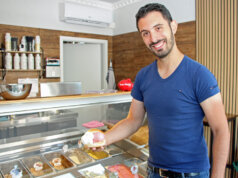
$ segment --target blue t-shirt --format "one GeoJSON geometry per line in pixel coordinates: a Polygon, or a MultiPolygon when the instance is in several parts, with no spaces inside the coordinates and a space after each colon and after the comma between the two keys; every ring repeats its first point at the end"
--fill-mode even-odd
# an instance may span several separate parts
{"type": "Polygon", "coordinates": [[[161,78],[158,72],[156,59],[152,64],[145,67],[137,74],[132,93],[132,97],[135,99],[143,102],[147,113],[149,132],[149,147],[150,155],[148,161],[149,165],[174,171],[181,172],[201,172],[209,169],[210,167],[206,144],[203,132],[203,123],[204,113],[200,105],[201,102],[210,97],[220,92],[216,79],[210,71],[204,66],[186,56],[183,59],[175,71],[166,79],[161,78]]]}

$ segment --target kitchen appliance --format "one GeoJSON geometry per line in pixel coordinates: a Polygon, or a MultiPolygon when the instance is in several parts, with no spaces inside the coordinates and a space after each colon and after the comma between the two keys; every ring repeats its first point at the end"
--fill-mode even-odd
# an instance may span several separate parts
{"type": "Polygon", "coordinates": [[[56,58],[46,58],[46,78],[56,78],[60,77],[60,60],[56,58]]]}

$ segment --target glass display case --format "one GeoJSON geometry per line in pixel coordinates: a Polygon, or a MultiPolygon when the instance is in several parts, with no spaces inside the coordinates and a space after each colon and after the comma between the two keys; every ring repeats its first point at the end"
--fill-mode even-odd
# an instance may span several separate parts
{"type": "Polygon", "coordinates": [[[123,171],[128,176],[138,174],[139,177],[145,177],[146,175],[144,166],[148,156],[138,145],[126,139],[106,147],[102,152],[95,152],[79,148],[78,141],[81,137],[89,128],[82,125],[93,120],[104,124],[97,128],[104,131],[108,129],[108,124],[114,124],[127,116],[131,102],[131,98],[130,94],[115,94],[113,95],[91,95],[84,97],[60,97],[42,100],[38,99],[25,101],[8,101],[0,103],[0,145],[0,177],[11,177],[15,176],[24,177],[90,177],[94,176],[105,177],[118,177],[123,171]]]}

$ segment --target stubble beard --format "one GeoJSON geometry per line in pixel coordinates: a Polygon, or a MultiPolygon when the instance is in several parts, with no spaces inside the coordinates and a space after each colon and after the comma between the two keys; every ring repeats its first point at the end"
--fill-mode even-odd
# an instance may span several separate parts
{"type": "Polygon", "coordinates": [[[171,29],[171,31],[170,38],[166,39],[163,40],[167,43],[166,49],[165,50],[161,49],[157,51],[155,51],[152,47],[152,45],[158,43],[160,41],[162,40],[159,40],[156,42],[149,45],[149,49],[151,50],[154,55],[160,59],[162,59],[166,57],[167,56],[169,55],[172,50],[174,45],[174,37],[172,31],[171,29]]]}

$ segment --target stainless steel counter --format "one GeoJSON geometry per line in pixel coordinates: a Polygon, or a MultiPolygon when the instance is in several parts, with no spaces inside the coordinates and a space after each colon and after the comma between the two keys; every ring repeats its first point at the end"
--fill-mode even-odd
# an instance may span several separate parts
{"type": "MultiPolygon", "coordinates": [[[[88,168],[94,165],[101,165],[108,172],[107,167],[116,164],[124,164],[125,160],[133,159],[140,160],[138,164],[141,176],[146,174],[144,169],[148,155],[148,150],[139,147],[129,140],[123,140],[113,145],[119,148],[120,152],[110,152],[108,147],[106,150],[109,156],[102,159],[98,159],[92,158],[93,161],[89,163],[77,164],[69,158],[68,153],[63,151],[63,146],[67,145],[70,150],[78,148],[78,139],[89,129],[82,126],[82,124],[91,121],[96,120],[100,122],[115,123],[127,116],[131,101],[130,93],[119,93],[111,95],[98,95],[78,96],[60,97],[44,99],[32,99],[21,101],[12,101],[0,102],[0,146],[0,168],[2,176],[8,174],[14,165],[19,165],[26,177],[37,177],[32,167],[35,159],[41,158],[45,165],[48,165],[49,171],[41,177],[53,177],[63,175],[74,177],[82,177],[81,169],[88,168]],[[70,161],[67,166],[61,170],[57,170],[51,163],[51,155],[61,154],[70,161]]],[[[103,126],[99,129],[106,130],[107,126],[103,126]]]]}

